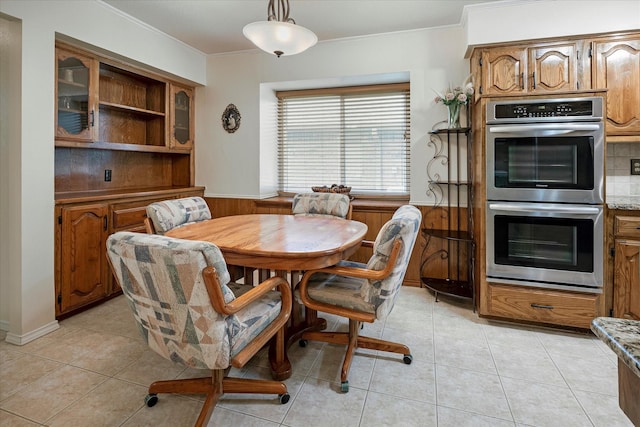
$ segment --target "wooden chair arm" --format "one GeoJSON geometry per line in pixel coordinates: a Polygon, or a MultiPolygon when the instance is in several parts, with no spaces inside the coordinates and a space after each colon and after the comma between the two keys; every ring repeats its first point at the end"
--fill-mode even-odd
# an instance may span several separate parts
{"type": "Polygon", "coordinates": [[[326,273],[373,280],[380,280],[385,278],[392,272],[400,252],[403,243],[399,240],[395,240],[394,244],[386,266],[383,270],[375,270],[363,268],[337,265],[321,269],[305,271],[302,281],[308,281],[309,277],[315,273],[326,273]]]}
{"type": "Polygon", "coordinates": [[[236,313],[277,287],[281,294],[283,311],[292,305],[292,292],[289,283],[281,277],[271,277],[229,303],[225,303],[221,287],[216,270],[212,267],[206,267],[203,271],[203,275],[205,283],[212,305],[217,312],[226,315],[231,315],[236,313]]]}
{"type": "Polygon", "coordinates": [[[148,234],[156,234],[154,226],[150,218],[146,217],[144,219],[144,223],[147,235],[148,234]]]}
{"type": "Polygon", "coordinates": [[[374,245],[374,241],[367,240],[363,240],[361,244],[362,248],[363,247],[373,248],[374,245]]]}
{"type": "Polygon", "coordinates": [[[375,314],[360,311],[353,309],[348,309],[313,300],[308,293],[308,281],[313,274],[322,272],[326,273],[359,278],[378,280],[386,278],[392,272],[400,252],[402,245],[402,240],[396,240],[394,244],[387,264],[383,270],[374,270],[356,267],[338,266],[334,266],[321,269],[306,271],[299,285],[300,298],[305,306],[317,311],[327,312],[359,321],[373,322],[375,318],[375,314]]]}

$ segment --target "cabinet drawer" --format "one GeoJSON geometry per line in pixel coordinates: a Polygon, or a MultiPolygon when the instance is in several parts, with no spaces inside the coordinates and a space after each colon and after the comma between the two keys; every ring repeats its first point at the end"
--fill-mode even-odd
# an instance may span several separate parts
{"type": "Polygon", "coordinates": [[[485,310],[482,314],[507,318],[583,328],[589,328],[591,322],[598,314],[598,303],[599,295],[576,293],[567,293],[550,290],[546,290],[488,283],[486,287],[486,294],[482,297],[485,310]]]}
{"type": "MultiPolygon", "coordinates": [[[[113,229],[116,230],[127,229],[140,227],[141,224],[144,224],[144,219],[146,216],[146,204],[145,206],[139,207],[120,209],[115,209],[112,211],[113,229]]],[[[143,225],[141,229],[145,229],[143,225]]]]}
{"type": "Polygon", "coordinates": [[[640,217],[622,216],[616,216],[614,220],[614,232],[616,236],[620,236],[635,237],[640,238],[640,217]]]}

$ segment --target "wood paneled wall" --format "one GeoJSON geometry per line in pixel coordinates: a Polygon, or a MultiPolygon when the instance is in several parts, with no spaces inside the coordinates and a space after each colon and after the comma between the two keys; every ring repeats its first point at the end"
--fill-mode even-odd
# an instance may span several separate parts
{"type": "MultiPolygon", "coordinates": [[[[422,232],[416,242],[404,282],[408,286],[421,286],[421,260],[431,256],[430,261],[424,267],[430,277],[447,277],[449,270],[457,268],[458,263],[462,266],[460,279],[466,279],[466,253],[462,252],[458,256],[455,242],[449,243],[432,238],[428,245],[422,232]],[[445,248],[453,255],[448,257],[440,256],[445,248]]],[[[211,210],[213,218],[233,215],[265,213],[274,214],[291,214],[291,198],[277,197],[275,198],[257,200],[251,199],[219,198],[205,198],[211,210]]],[[[353,219],[367,224],[369,230],[366,236],[367,240],[374,240],[381,227],[390,219],[397,208],[404,203],[398,202],[364,201],[355,199],[353,203],[353,219]]],[[[423,215],[423,227],[439,229],[445,229],[450,226],[455,229],[460,223],[460,229],[466,230],[466,209],[460,209],[461,221],[458,221],[458,213],[455,209],[450,212],[430,206],[418,206],[423,215]]],[[[370,257],[370,251],[362,247],[351,259],[355,261],[366,262],[370,257]]]]}

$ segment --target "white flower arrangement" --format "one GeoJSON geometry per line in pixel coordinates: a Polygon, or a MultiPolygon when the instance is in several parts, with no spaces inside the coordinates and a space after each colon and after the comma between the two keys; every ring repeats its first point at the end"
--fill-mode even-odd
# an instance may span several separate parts
{"type": "Polygon", "coordinates": [[[445,90],[443,94],[436,92],[436,96],[434,100],[437,104],[441,102],[445,105],[449,106],[454,104],[459,105],[464,105],[468,104],[470,98],[474,93],[473,83],[471,81],[471,75],[463,83],[461,86],[451,87],[451,85],[445,90]]]}

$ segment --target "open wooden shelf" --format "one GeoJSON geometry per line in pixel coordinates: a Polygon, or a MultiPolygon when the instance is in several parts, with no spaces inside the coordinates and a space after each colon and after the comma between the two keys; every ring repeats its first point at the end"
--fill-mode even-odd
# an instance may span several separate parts
{"type": "Polygon", "coordinates": [[[165,117],[165,113],[163,112],[156,111],[139,108],[126,105],[108,102],[100,101],[99,104],[101,108],[110,108],[116,110],[132,113],[139,114],[143,116],[158,117],[165,117]]]}

